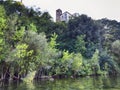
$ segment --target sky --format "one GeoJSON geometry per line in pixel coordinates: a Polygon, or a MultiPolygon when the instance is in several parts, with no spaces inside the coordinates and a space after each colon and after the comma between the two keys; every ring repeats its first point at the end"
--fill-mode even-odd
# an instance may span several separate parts
{"type": "MultiPolygon", "coordinates": [[[[71,13],[72,14],[74,13],[85,14],[93,18],[93,19],[97,19],[106,18],[119,21],[120,23],[120,0],[23,0],[24,5],[29,6],[35,6],[40,8],[40,10],[44,12],[44,11],[48,11],[55,21],[56,9],[60,9],[59,8],[64,12],[67,11],[71,13]]],[[[17,0],[15,1],[19,1],[21,0],[17,0]]]]}

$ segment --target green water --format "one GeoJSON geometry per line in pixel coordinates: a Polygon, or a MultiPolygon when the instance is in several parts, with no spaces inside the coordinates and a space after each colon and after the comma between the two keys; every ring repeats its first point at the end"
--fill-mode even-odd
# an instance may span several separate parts
{"type": "Polygon", "coordinates": [[[22,83],[17,82],[5,83],[0,83],[0,90],[120,90],[120,77],[83,77],[85,78],[69,79],[62,79],[51,81],[37,81],[26,83],[20,82],[22,83]]]}

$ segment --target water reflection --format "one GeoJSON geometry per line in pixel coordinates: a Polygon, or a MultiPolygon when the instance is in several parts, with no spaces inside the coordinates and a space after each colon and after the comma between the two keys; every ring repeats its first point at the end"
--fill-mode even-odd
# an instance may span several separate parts
{"type": "Polygon", "coordinates": [[[83,77],[85,78],[70,79],[66,79],[50,81],[36,81],[27,83],[19,82],[9,82],[11,83],[5,82],[1,82],[0,85],[0,90],[120,90],[120,77],[83,77]]]}

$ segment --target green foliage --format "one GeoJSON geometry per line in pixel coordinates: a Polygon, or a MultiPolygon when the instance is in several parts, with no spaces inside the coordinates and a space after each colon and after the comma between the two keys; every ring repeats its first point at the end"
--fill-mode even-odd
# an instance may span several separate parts
{"type": "Polygon", "coordinates": [[[69,68],[71,65],[70,66],[71,63],[70,62],[73,56],[73,54],[68,52],[69,51],[63,51],[63,55],[61,59],[60,60],[60,66],[61,72],[62,74],[66,74],[69,69],[69,68]]]}
{"type": "Polygon", "coordinates": [[[83,62],[82,66],[79,72],[79,75],[84,76],[92,75],[93,73],[91,67],[91,66],[88,62],[84,61],[83,62]]]}
{"type": "Polygon", "coordinates": [[[6,23],[5,14],[5,10],[3,6],[1,4],[0,6],[0,36],[3,36],[3,31],[4,33],[3,29],[5,29],[6,23]]]}
{"type": "Polygon", "coordinates": [[[115,55],[119,56],[120,52],[120,47],[119,49],[120,45],[120,40],[116,40],[116,41],[112,43],[112,50],[115,55]]]}
{"type": "Polygon", "coordinates": [[[28,8],[24,6],[21,2],[17,2],[12,0],[8,0],[6,1],[2,1],[2,3],[0,3],[0,75],[2,79],[6,74],[7,72],[11,77],[15,75],[17,76],[15,77],[26,77],[30,70],[31,71],[39,71],[37,72],[39,76],[46,75],[56,75],[60,76],[65,75],[69,76],[92,75],[104,74],[108,74],[108,72],[117,73],[115,72],[119,70],[117,66],[120,65],[120,54],[119,56],[120,51],[119,46],[120,48],[120,40],[119,42],[120,36],[119,37],[120,31],[120,23],[116,21],[112,21],[104,19],[100,20],[94,20],[86,15],[82,15],[73,19],[71,19],[68,23],[60,22],[54,22],[48,12],[41,13],[41,12],[37,7],[36,9],[32,8],[28,8]]]}
{"type": "Polygon", "coordinates": [[[4,18],[0,17],[0,29],[4,28],[5,26],[5,24],[6,20],[4,18]]]}
{"type": "Polygon", "coordinates": [[[51,48],[55,48],[58,44],[57,45],[56,40],[58,36],[54,33],[53,35],[52,33],[52,38],[51,36],[49,44],[51,48]]]}
{"type": "Polygon", "coordinates": [[[44,65],[44,64],[47,60],[46,61],[47,57],[47,54],[44,53],[47,53],[47,46],[48,46],[46,38],[44,34],[42,33],[38,34],[35,32],[31,31],[27,31],[24,38],[23,42],[27,44],[28,46],[29,44],[28,49],[29,50],[33,50],[33,53],[32,60],[35,64],[36,62],[36,68],[40,66],[38,65],[44,65]]]}
{"type": "Polygon", "coordinates": [[[19,58],[23,58],[27,56],[28,57],[32,55],[33,51],[34,50],[27,51],[28,45],[24,44],[18,44],[16,47],[17,50],[16,51],[15,56],[19,58]]]}
{"type": "Polygon", "coordinates": [[[68,61],[72,58],[72,54],[71,53],[70,55],[68,51],[63,51],[63,56],[61,60],[62,63],[64,63],[68,61]]]}
{"type": "Polygon", "coordinates": [[[86,44],[84,40],[85,36],[83,35],[79,36],[78,36],[75,44],[76,52],[80,52],[84,57],[86,50],[85,44],[86,44]]]}
{"type": "Polygon", "coordinates": [[[99,63],[99,52],[100,51],[96,50],[91,59],[92,61],[90,62],[94,65],[99,65],[98,61],[99,63]]]}
{"type": "Polygon", "coordinates": [[[37,32],[36,26],[32,23],[31,23],[29,27],[29,30],[31,30],[35,32],[37,32]]]}
{"type": "MultiPolygon", "coordinates": [[[[13,55],[15,59],[14,63],[15,61],[16,63],[17,64],[19,69],[20,69],[19,74],[25,73],[26,71],[30,71],[31,69],[30,64],[32,61],[30,57],[32,56],[33,52],[33,50],[26,50],[28,49],[28,45],[23,43],[24,44],[18,44],[16,47],[16,49],[13,55]]],[[[15,68],[15,67],[14,66],[14,68],[15,68]]],[[[33,67],[33,69],[34,69],[34,68],[33,67]]]]}
{"type": "Polygon", "coordinates": [[[5,16],[5,10],[3,6],[1,4],[0,7],[0,29],[4,28],[5,26],[6,21],[5,16]]]}
{"type": "Polygon", "coordinates": [[[13,40],[18,41],[16,40],[21,41],[22,40],[25,33],[25,27],[20,27],[20,30],[16,31],[13,37],[13,40]]]}
{"type": "Polygon", "coordinates": [[[60,39],[61,41],[60,42],[63,47],[61,47],[69,51],[70,52],[81,52],[83,56],[90,58],[91,58],[97,47],[99,37],[99,33],[98,31],[99,25],[98,25],[89,17],[85,15],[82,15],[80,16],[70,20],[67,25],[67,30],[64,31],[62,36],[60,38],[62,39],[60,39]]]}
{"type": "Polygon", "coordinates": [[[120,65],[120,40],[116,40],[116,41],[112,43],[112,53],[114,54],[114,58],[116,62],[120,65]]]}
{"type": "Polygon", "coordinates": [[[5,10],[3,6],[1,4],[0,7],[0,62],[4,57],[5,59],[5,52],[6,48],[5,47],[5,39],[4,34],[5,30],[4,30],[6,27],[6,23],[5,14],[5,10]]]}
{"type": "Polygon", "coordinates": [[[72,70],[79,71],[80,67],[81,69],[82,63],[82,56],[79,52],[77,55],[76,53],[74,57],[73,58],[72,66],[72,70]]]}
{"type": "Polygon", "coordinates": [[[93,55],[91,59],[91,62],[90,62],[92,70],[93,70],[93,73],[98,74],[100,74],[100,70],[99,61],[99,51],[97,49],[96,51],[93,55]]]}

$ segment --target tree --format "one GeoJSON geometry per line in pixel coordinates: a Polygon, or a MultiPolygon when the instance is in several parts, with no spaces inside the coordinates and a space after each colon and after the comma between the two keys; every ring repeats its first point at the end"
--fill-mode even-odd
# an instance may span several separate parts
{"type": "Polygon", "coordinates": [[[91,59],[91,62],[90,62],[93,73],[94,74],[96,75],[100,73],[100,69],[99,60],[99,52],[100,51],[96,50],[91,59]]]}
{"type": "Polygon", "coordinates": [[[85,56],[86,48],[85,46],[86,42],[84,40],[85,36],[83,35],[79,36],[78,35],[75,45],[75,51],[79,53],[79,52],[84,56],[85,56]]]}
{"type": "Polygon", "coordinates": [[[5,45],[5,38],[4,34],[6,26],[5,12],[4,7],[0,5],[0,61],[5,59],[4,55],[5,53],[5,48],[6,50],[5,45]]]}
{"type": "Polygon", "coordinates": [[[77,74],[82,66],[82,55],[79,53],[78,53],[74,55],[72,63],[72,70],[74,71],[74,75],[78,75],[77,74]]]}
{"type": "Polygon", "coordinates": [[[113,42],[112,45],[112,53],[114,54],[116,62],[120,65],[120,59],[119,61],[120,57],[120,40],[117,40],[113,42]]]}
{"type": "Polygon", "coordinates": [[[78,36],[82,36],[83,34],[84,38],[85,46],[86,49],[85,56],[89,58],[92,57],[93,53],[94,53],[96,48],[97,48],[98,40],[99,36],[98,38],[99,34],[98,36],[98,26],[94,21],[94,20],[89,17],[85,15],[82,15],[80,16],[70,20],[67,25],[67,27],[68,27],[66,31],[64,32],[63,33],[64,37],[63,35],[61,39],[61,44],[62,44],[64,49],[69,50],[71,52],[75,52],[76,50],[76,45],[75,47],[76,43],[75,45],[78,36]]]}
{"type": "Polygon", "coordinates": [[[8,78],[9,78],[9,74],[8,77],[7,76],[7,72],[9,65],[9,63],[6,63],[6,58],[9,56],[7,56],[9,52],[8,45],[6,45],[5,35],[6,23],[6,15],[4,7],[1,5],[0,6],[0,77],[1,75],[0,79],[5,79],[7,77],[8,78]]]}

